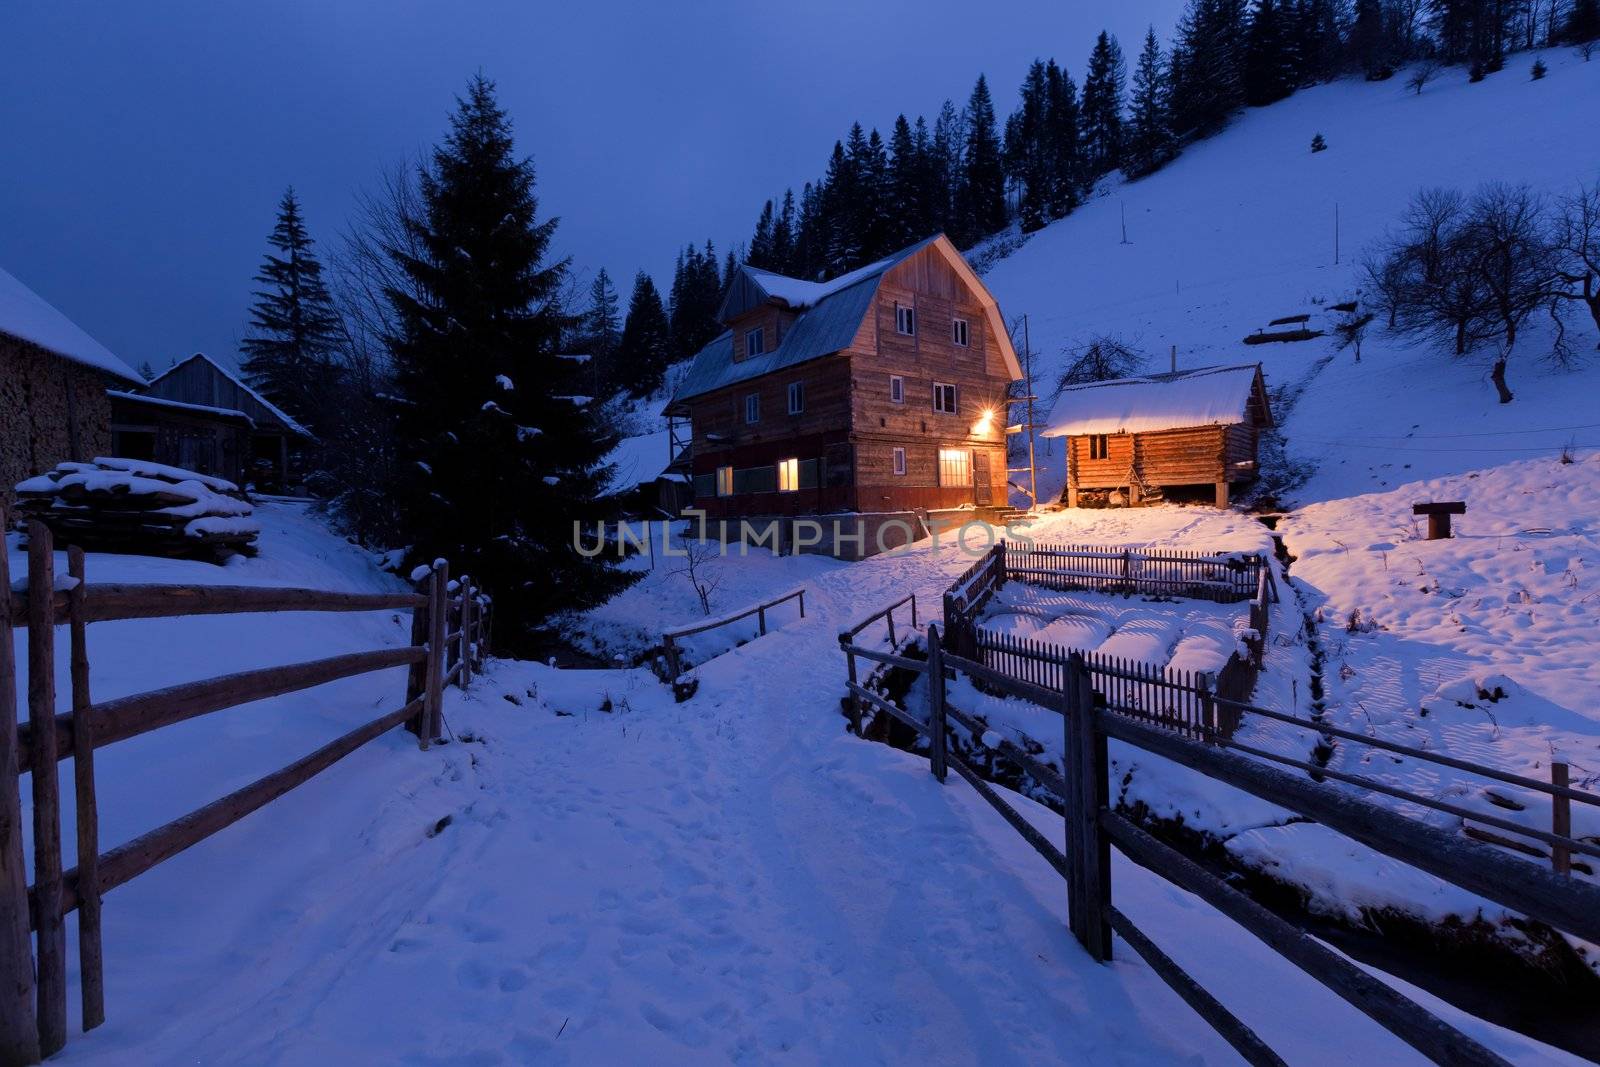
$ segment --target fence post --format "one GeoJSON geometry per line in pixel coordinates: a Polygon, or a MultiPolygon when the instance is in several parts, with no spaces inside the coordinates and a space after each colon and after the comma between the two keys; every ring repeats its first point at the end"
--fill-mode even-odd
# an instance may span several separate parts
{"type": "MultiPolygon", "coordinates": [[[[1552,833],[1564,837],[1571,837],[1571,819],[1570,798],[1564,795],[1553,795],[1552,833]]],[[[1570,876],[1570,851],[1565,845],[1552,845],[1552,863],[1555,873],[1570,876]]],[[[1551,765],[1551,785],[1564,788],[1569,785],[1569,764],[1564,761],[1553,761],[1551,765]]]]}
{"type": "Polygon", "coordinates": [[[1008,571],[1006,554],[1007,550],[1007,541],[1003,538],[998,541],[993,550],[995,559],[995,578],[994,585],[996,589],[1004,585],[1007,580],[1008,571]]]}
{"type": "Polygon", "coordinates": [[[911,616],[911,625],[914,633],[918,628],[918,620],[916,594],[912,593],[910,596],[911,616]]]}
{"type": "Polygon", "coordinates": [[[60,842],[59,787],[55,725],[53,537],[49,528],[37,520],[29,522],[29,619],[29,715],[33,755],[32,774],[38,957],[37,1016],[41,1056],[48,1057],[63,1047],[66,1039],[65,937],[62,916],[62,866],[60,842]]]}
{"type": "Polygon", "coordinates": [[[1071,915],[1073,932],[1097,963],[1112,959],[1112,941],[1107,909],[1110,903],[1110,859],[1109,840],[1101,830],[1097,816],[1110,803],[1105,735],[1097,728],[1094,695],[1088,671],[1081,655],[1073,652],[1067,664],[1066,765],[1070,797],[1067,805],[1069,884],[1076,882],[1079,910],[1071,915]]]}
{"type": "MultiPolygon", "coordinates": [[[[414,591],[429,598],[426,603],[413,607],[410,645],[414,647],[426,646],[432,629],[429,614],[431,606],[431,572],[429,577],[413,583],[414,591]]],[[[409,666],[405,700],[407,705],[427,693],[428,659],[409,666]]],[[[427,716],[426,701],[422,710],[405,724],[406,730],[421,738],[425,731],[427,716]]]]}
{"type": "Polygon", "coordinates": [[[76,580],[68,599],[70,625],[73,759],[76,806],[77,886],[82,1028],[86,1032],[104,1023],[104,999],[100,892],[98,870],[99,847],[97,798],[95,784],[94,722],[87,712],[92,705],[86,632],[86,573],[84,552],[79,546],[68,547],[69,576],[76,580]]]}
{"type": "Polygon", "coordinates": [[[1213,674],[1198,671],[1195,676],[1195,686],[1201,721],[1196,725],[1203,740],[1209,744],[1218,743],[1218,734],[1220,730],[1220,724],[1217,720],[1217,704],[1213,698],[1214,686],[1213,674]]]}
{"type": "Polygon", "coordinates": [[[14,649],[11,616],[11,583],[8,559],[2,543],[8,520],[4,506],[0,503],[0,1062],[23,1064],[37,1063],[40,1056],[34,1004],[35,993],[33,959],[30,942],[27,879],[24,856],[20,794],[20,769],[17,764],[18,718],[14,649]]]}
{"type": "Polygon", "coordinates": [[[430,591],[428,658],[424,726],[421,740],[425,747],[442,733],[442,705],[449,607],[448,602],[448,566],[443,560],[435,561],[430,591]]]}
{"type": "Polygon", "coordinates": [[[931,771],[941,784],[946,780],[945,680],[943,663],[944,657],[941,647],[937,627],[929,626],[928,652],[930,751],[931,771]]]}
{"type": "Polygon", "coordinates": [[[460,613],[461,627],[459,662],[462,666],[458,681],[459,688],[467,690],[472,671],[472,639],[471,634],[473,602],[472,587],[468,578],[464,575],[461,580],[462,596],[460,613]]]}
{"type": "Polygon", "coordinates": [[[892,649],[897,646],[893,616],[893,607],[889,607],[886,612],[886,618],[889,642],[892,649]]]}
{"type": "Polygon", "coordinates": [[[799,614],[801,618],[805,618],[805,612],[804,589],[800,589],[798,593],[799,614]]]}
{"type": "MultiPolygon", "coordinates": [[[[852,730],[859,738],[862,734],[861,701],[853,689],[849,691],[848,706],[852,730]]],[[[840,634],[840,644],[847,657],[848,682],[853,686],[858,684],[856,658],[850,647],[851,641],[846,635],[840,634]]]]}
{"type": "Polygon", "coordinates": [[[767,632],[765,610],[765,604],[758,605],[757,611],[758,621],[758,636],[764,636],[767,632]]]}

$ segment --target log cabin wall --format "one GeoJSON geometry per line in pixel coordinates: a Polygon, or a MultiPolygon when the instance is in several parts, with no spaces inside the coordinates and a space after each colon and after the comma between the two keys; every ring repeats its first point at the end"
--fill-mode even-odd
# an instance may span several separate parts
{"type": "Polygon", "coordinates": [[[939,253],[929,247],[891,270],[879,286],[874,306],[851,347],[852,439],[855,443],[859,508],[864,511],[952,507],[980,502],[1002,507],[1007,501],[1004,429],[1009,374],[997,345],[988,336],[984,313],[959,275],[939,253]],[[940,485],[939,450],[960,449],[972,451],[974,478],[988,468],[988,494],[975,493],[972,485],[940,485]],[[957,386],[957,413],[934,410],[935,382],[957,386]],[[897,305],[914,309],[916,330],[908,336],[897,329],[897,305]],[[952,327],[956,318],[966,322],[967,345],[956,344],[952,327]],[[906,449],[906,473],[894,474],[894,448],[906,449]],[[986,431],[973,432],[985,408],[995,412],[986,431]],[[891,377],[903,379],[903,401],[892,400],[891,377]]]}
{"type": "Polygon", "coordinates": [[[10,335],[0,333],[0,503],[11,503],[15,483],[49,470],[62,461],[85,460],[111,452],[111,414],[107,388],[127,388],[129,383],[10,335]]]}

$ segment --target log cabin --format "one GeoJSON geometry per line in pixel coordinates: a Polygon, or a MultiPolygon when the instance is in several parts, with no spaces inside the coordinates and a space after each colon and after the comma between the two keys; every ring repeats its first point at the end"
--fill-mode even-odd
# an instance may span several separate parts
{"type": "MultiPolygon", "coordinates": [[[[249,482],[263,492],[285,492],[297,489],[302,474],[298,467],[303,447],[313,441],[312,433],[246,383],[240,377],[201,352],[177,362],[150,381],[143,391],[147,397],[169,400],[186,406],[193,417],[209,409],[214,414],[211,420],[220,426],[235,416],[244,415],[250,425],[235,466],[227,468],[239,473],[221,475],[242,484],[249,482]]],[[[185,466],[180,457],[158,451],[151,458],[170,465],[185,466]]],[[[174,435],[171,439],[181,446],[184,435],[174,435]]],[[[164,438],[158,434],[153,443],[159,446],[164,438]]]]}
{"type": "Polygon", "coordinates": [[[891,518],[920,537],[934,513],[995,513],[1008,504],[1005,434],[1006,394],[1022,373],[995,300],[947,237],[937,234],[881,261],[825,282],[810,282],[743,265],[734,273],[718,315],[728,329],[697,354],[666,408],[673,445],[667,475],[686,479],[692,506],[712,520],[853,515],[857,528],[869,527],[865,546],[822,546],[837,555],[871,555],[913,538],[879,535],[891,518]]]}
{"type": "Polygon", "coordinates": [[[1166,491],[1180,487],[1211,486],[1218,507],[1227,507],[1231,485],[1251,482],[1258,476],[1258,439],[1261,431],[1275,425],[1259,364],[1194,369],[1091,383],[1062,389],[1042,436],[1066,438],[1068,473],[1064,501],[1073,508],[1093,497],[1114,499],[1125,493],[1129,505],[1160,502],[1166,491]]]}
{"type": "Polygon", "coordinates": [[[10,502],[16,482],[44,473],[64,461],[85,461],[111,450],[109,388],[126,389],[143,381],[131,367],[6,271],[0,269],[0,502],[10,502]]]}

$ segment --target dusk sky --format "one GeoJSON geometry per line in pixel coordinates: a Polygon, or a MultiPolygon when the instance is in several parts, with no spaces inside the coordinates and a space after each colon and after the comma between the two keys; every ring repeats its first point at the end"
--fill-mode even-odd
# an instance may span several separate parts
{"type": "Polygon", "coordinates": [[[439,138],[456,94],[479,69],[497,82],[523,152],[536,161],[541,212],[562,217],[556,245],[585,277],[604,265],[625,300],[635,269],[649,269],[665,287],[675,251],[687,241],[746,241],[763,199],[820,174],[833,141],[856,119],[887,132],[897,112],[933,114],[946,96],[963,103],[978,72],[987,72],[1002,120],[1031,58],[1056,56],[1080,82],[1086,56],[1101,26],[1118,35],[1131,63],[1147,23],[1167,37],[1182,0],[1055,0],[975,5],[944,0],[821,0],[795,5],[706,3],[619,5],[332,0],[244,3],[186,0],[149,4],[9,1],[0,20],[0,263],[130,363],[156,366],[197,350],[233,360],[276,201],[292,183],[324,250],[337,245],[359,191],[439,138]]]}

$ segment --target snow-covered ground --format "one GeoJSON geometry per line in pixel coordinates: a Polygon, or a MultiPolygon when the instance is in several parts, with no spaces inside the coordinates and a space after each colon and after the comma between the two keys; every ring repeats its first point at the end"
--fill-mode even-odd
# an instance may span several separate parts
{"type": "MultiPolygon", "coordinates": [[[[1093,965],[1068,934],[1061,880],[961,782],[938,786],[917,757],[849,737],[840,714],[836,631],[871,606],[914,589],[931,597],[970,561],[950,548],[830,570],[809,582],[808,616],[699,667],[700,692],[681,706],[646,670],[560,671],[534,664],[494,663],[468,694],[450,690],[445,713],[456,742],[422,753],[398,730],[253,816],[109,895],[105,907],[109,1022],[92,1034],[73,1034],[61,1062],[766,1062],[1234,1062],[1233,1053],[1124,948],[1111,966],[1093,965]]],[[[390,702],[402,682],[378,676],[352,690],[324,689],[228,712],[107,749],[99,762],[106,845],[243,782],[390,702]]],[[[1293,1062],[1419,1062],[1405,1046],[1188,895],[1119,860],[1114,871],[1117,904],[1293,1062]]],[[[220,631],[220,619],[174,620],[159,647],[121,632],[94,633],[97,687],[107,695],[228,669],[404,639],[399,621],[381,615],[258,619],[247,640],[220,631]]],[[[90,556],[90,576],[380,587],[390,582],[357,553],[290,509],[265,507],[262,557],[231,568],[90,556]]],[[[1080,538],[1129,539],[1132,518],[1151,541],[1229,523],[1228,517],[1168,511],[1064,516],[1080,538]]],[[[1446,1017],[1519,1063],[1577,1062],[1417,994],[1446,1017]]],[[[1014,802],[1053,837],[1058,817],[1018,797],[1014,802]]]]}

